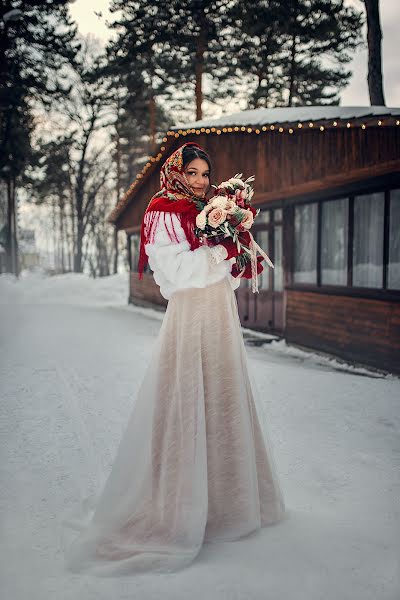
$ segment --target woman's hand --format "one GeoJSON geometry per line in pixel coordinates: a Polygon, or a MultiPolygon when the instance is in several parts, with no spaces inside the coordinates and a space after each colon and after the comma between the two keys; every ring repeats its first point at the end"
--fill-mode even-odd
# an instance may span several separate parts
{"type": "Polygon", "coordinates": [[[227,256],[225,260],[228,260],[237,256],[242,252],[242,250],[238,250],[236,242],[234,242],[232,238],[228,237],[221,241],[218,245],[224,246],[227,252],[227,256]]]}
{"type": "MultiPolygon", "coordinates": [[[[251,265],[251,261],[249,261],[246,265],[245,269],[242,275],[240,276],[243,278],[250,279],[252,278],[251,265]]],[[[261,264],[263,260],[263,256],[257,256],[257,274],[260,274],[264,269],[263,265],[261,264]]],[[[238,277],[240,273],[240,269],[238,267],[236,263],[232,266],[231,273],[231,274],[234,278],[238,277]]]]}

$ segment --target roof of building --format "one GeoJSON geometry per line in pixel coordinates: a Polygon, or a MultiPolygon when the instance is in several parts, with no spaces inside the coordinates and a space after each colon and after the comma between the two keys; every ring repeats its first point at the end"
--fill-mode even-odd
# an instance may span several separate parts
{"type": "Polygon", "coordinates": [[[400,108],[393,108],[381,106],[349,107],[339,106],[305,106],[299,107],[259,108],[221,116],[214,118],[208,118],[172,127],[166,134],[154,155],[149,158],[128,189],[119,201],[106,220],[114,224],[130,201],[156,167],[159,162],[164,160],[176,138],[184,137],[189,134],[225,135],[231,133],[242,132],[252,134],[260,134],[267,131],[287,132],[292,135],[295,131],[303,131],[315,126],[320,129],[335,129],[355,127],[365,128],[369,126],[400,126],[400,108]]]}
{"type": "Polygon", "coordinates": [[[295,123],[309,121],[326,121],[363,119],[388,116],[396,117],[400,117],[400,108],[391,108],[383,106],[350,107],[336,106],[304,106],[300,107],[260,108],[250,110],[246,110],[227,115],[223,115],[216,118],[208,118],[173,127],[171,129],[175,131],[181,129],[217,126],[259,126],[271,124],[278,124],[295,123]]]}

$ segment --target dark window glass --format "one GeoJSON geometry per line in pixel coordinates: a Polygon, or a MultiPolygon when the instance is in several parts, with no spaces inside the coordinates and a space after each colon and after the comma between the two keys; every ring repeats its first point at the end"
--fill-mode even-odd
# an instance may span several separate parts
{"type": "Polygon", "coordinates": [[[384,192],[354,197],[354,228],[353,251],[353,286],[379,288],[383,286],[383,255],[384,213],[384,192]]]}
{"type": "Polygon", "coordinates": [[[336,200],[322,203],[321,226],[321,283],[335,285],[347,285],[347,255],[348,233],[348,198],[336,200]]]}
{"type": "Polygon", "coordinates": [[[388,288],[397,290],[400,289],[400,189],[390,191],[390,215],[389,238],[389,254],[388,277],[388,288]]]}
{"type": "Polygon", "coordinates": [[[301,283],[316,283],[317,228],[317,203],[312,203],[295,207],[295,232],[294,255],[294,281],[301,283]]]}
{"type": "Polygon", "coordinates": [[[262,208],[256,218],[255,221],[256,224],[267,223],[271,222],[270,221],[270,212],[268,209],[264,209],[262,208]]]}
{"type": "MultiPolygon", "coordinates": [[[[263,289],[265,290],[269,288],[269,272],[270,268],[265,261],[262,262],[264,269],[262,273],[258,276],[258,286],[260,290],[263,289]]],[[[269,230],[262,230],[257,233],[257,242],[267,255],[269,256],[269,230]]]]}
{"type": "MultiPolygon", "coordinates": [[[[138,234],[131,234],[130,237],[131,259],[131,271],[133,272],[137,272],[138,266],[139,253],[139,249],[140,235],[138,234]]],[[[144,272],[148,271],[147,267],[144,272]]],[[[145,266],[148,267],[148,265],[145,266]]]]}
{"type": "MultiPolygon", "coordinates": [[[[277,226],[277,224],[274,228],[274,267],[273,271],[274,281],[274,291],[282,291],[283,287],[282,255],[282,226],[277,226]]],[[[263,264],[265,269],[269,270],[270,268],[264,260],[263,264]]]]}

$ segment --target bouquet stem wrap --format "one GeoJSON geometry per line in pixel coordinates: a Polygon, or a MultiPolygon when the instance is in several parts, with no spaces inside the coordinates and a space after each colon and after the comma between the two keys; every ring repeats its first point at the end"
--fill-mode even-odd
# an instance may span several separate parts
{"type": "Polygon", "coordinates": [[[257,252],[261,254],[271,268],[275,268],[272,262],[268,256],[257,243],[254,238],[251,232],[249,232],[250,238],[250,254],[252,277],[252,293],[259,293],[258,284],[257,261],[257,252]]]}

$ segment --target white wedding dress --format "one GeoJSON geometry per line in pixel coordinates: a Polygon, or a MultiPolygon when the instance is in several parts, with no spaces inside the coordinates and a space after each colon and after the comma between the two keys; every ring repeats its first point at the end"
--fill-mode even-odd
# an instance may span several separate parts
{"type": "Polygon", "coordinates": [[[75,572],[87,571],[97,575],[118,575],[145,571],[160,572],[176,571],[190,564],[204,543],[235,540],[265,526],[281,521],[286,513],[265,425],[265,417],[259,402],[255,402],[248,374],[248,365],[233,288],[238,284],[230,275],[230,262],[221,260],[221,255],[205,246],[191,252],[187,241],[181,237],[180,246],[169,241],[160,225],[153,247],[146,247],[155,278],[161,283],[160,287],[170,298],[149,365],[134,403],[132,412],[108,478],[96,501],[80,507],[91,511],[64,523],[80,532],[65,549],[66,566],[75,572]]]}

